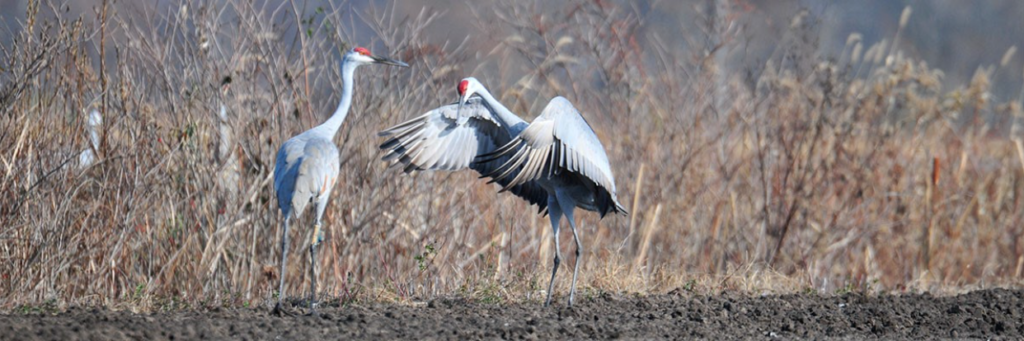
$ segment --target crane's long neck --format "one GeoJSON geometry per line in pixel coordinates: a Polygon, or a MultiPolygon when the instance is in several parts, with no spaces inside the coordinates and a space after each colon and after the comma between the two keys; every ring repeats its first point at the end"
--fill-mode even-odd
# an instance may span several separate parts
{"type": "Polygon", "coordinates": [[[520,131],[526,127],[516,127],[521,123],[525,123],[523,120],[512,112],[500,102],[496,100],[488,90],[483,89],[477,92],[484,100],[484,101],[497,115],[502,124],[511,129],[518,129],[520,131]]]}
{"type": "Polygon", "coordinates": [[[335,113],[326,121],[322,124],[312,129],[314,132],[332,140],[340,128],[347,116],[350,108],[353,95],[354,83],[354,74],[358,65],[346,58],[342,64],[342,75],[343,85],[341,101],[335,113]]]}

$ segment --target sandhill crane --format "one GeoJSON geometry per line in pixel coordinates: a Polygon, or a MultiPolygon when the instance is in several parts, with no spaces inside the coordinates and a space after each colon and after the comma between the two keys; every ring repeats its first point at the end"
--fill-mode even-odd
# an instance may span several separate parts
{"type": "Polygon", "coordinates": [[[331,190],[339,174],[339,152],[333,141],[334,137],[348,114],[353,95],[355,70],[361,65],[380,64],[408,67],[406,63],[399,61],[372,55],[366,48],[356,47],[345,54],[341,65],[343,81],[343,87],[340,104],[334,114],[324,123],[287,140],[280,148],[277,154],[274,172],[274,187],[278,201],[278,205],[284,216],[280,273],[279,296],[274,311],[278,314],[284,314],[282,304],[285,294],[285,267],[287,258],[289,222],[293,215],[298,219],[308,203],[314,202],[316,212],[310,249],[311,298],[310,303],[310,315],[316,315],[316,297],[316,248],[322,238],[321,219],[328,202],[331,190]]]}
{"type": "Polygon", "coordinates": [[[89,138],[90,146],[81,152],[79,158],[79,168],[85,168],[93,164],[96,158],[96,154],[99,149],[100,141],[99,129],[102,122],[102,117],[98,110],[93,109],[90,113],[86,122],[89,138]]]}
{"type": "Polygon", "coordinates": [[[227,92],[231,82],[231,76],[222,78],[219,100],[219,111],[217,112],[219,141],[218,146],[217,159],[221,167],[218,173],[218,181],[219,185],[232,203],[238,190],[240,175],[240,166],[234,138],[233,128],[228,115],[226,104],[227,92]]]}
{"type": "Polygon", "coordinates": [[[220,168],[217,172],[217,184],[222,188],[228,202],[233,203],[239,190],[239,181],[241,177],[240,171],[239,156],[234,138],[234,130],[231,125],[231,121],[227,114],[227,92],[231,83],[231,77],[227,76],[222,79],[220,83],[220,93],[217,99],[219,107],[217,114],[217,136],[219,140],[217,144],[217,158],[220,168]]]}
{"type": "Polygon", "coordinates": [[[577,233],[573,213],[576,207],[598,212],[602,217],[609,212],[628,214],[617,200],[614,179],[603,147],[590,126],[568,100],[560,96],[553,98],[539,116],[529,125],[497,101],[477,79],[469,77],[458,84],[459,101],[430,111],[419,117],[381,132],[379,136],[391,136],[379,147],[387,152],[383,160],[404,164],[406,172],[425,170],[455,170],[471,168],[502,186],[501,192],[508,191],[546,210],[550,217],[556,250],[545,306],[551,303],[554,280],[561,260],[558,231],[562,214],[568,219],[576,245],[576,261],[569,298],[569,307],[573,303],[582,245],[577,233]]]}

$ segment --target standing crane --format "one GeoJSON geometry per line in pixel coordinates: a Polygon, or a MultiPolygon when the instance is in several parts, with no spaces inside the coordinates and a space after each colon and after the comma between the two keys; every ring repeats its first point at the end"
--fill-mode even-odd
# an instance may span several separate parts
{"type": "Polygon", "coordinates": [[[274,312],[278,314],[284,314],[282,303],[285,296],[285,272],[288,248],[288,235],[290,219],[300,217],[308,203],[314,202],[316,212],[310,249],[310,262],[311,286],[310,315],[316,315],[316,248],[322,239],[321,220],[329,199],[332,188],[339,174],[339,152],[334,142],[334,137],[348,114],[353,95],[355,70],[361,65],[380,64],[408,67],[404,62],[372,55],[366,48],[356,47],[345,54],[341,65],[343,81],[343,87],[340,104],[334,114],[324,123],[289,139],[281,146],[277,154],[274,172],[274,187],[280,209],[284,216],[283,234],[281,248],[279,296],[274,312]]]}
{"type": "Polygon", "coordinates": [[[576,207],[599,213],[602,218],[609,212],[629,214],[616,199],[616,187],[604,149],[591,127],[568,100],[560,96],[552,99],[538,117],[529,125],[496,100],[477,79],[469,77],[458,84],[459,101],[430,111],[421,116],[381,132],[379,136],[391,136],[379,147],[387,152],[383,159],[403,164],[405,172],[428,170],[455,170],[471,168],[502,186],[501,192],[508,191],[547,211],[551,221],[556,251],[545,306],[551,303],[554,281],[561,259],[558,234],[561,217],[565,216],[569,222],[576,246],[575,263],[568,305],[573,303],[582,247],[576,228],[573,214],[576,207]]]}
{"type": "Polygon", "coordinates": [[[223,192],[227,194],[229,202],[233,202],[238,191],[240,172],[240,167],[238,154],[234,140],[234,134],[232,125],[226,107],[227,96],[231,80],[231,76],[225,76],[221,82],[221,89],[218,97],[219,109],[217,114],[219,143],[216,159],[220,167],[217,178],[218,185],[223,189],[223,192]]]}

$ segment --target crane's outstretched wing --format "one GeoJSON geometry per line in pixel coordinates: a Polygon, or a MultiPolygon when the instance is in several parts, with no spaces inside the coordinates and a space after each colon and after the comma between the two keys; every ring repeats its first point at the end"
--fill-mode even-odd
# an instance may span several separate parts
{"type": "MultiPolygon", "coordinates": [[[[383,161],[395,160],[404,165],[404,172],[431,170],[456,170],[471,168],[482,174],[491,173],[509,158],[497,158],[493,161],[480,163],[473,162],[477,156],[490,153],[508,142],[527,125],[524,121],[501,123],[480,98],[474,98],[467,101],[460,110],[457,103],[442,106],[416,118],[380,132],[378,136],[391,137],[379,146],[386,151],[383,161]]],[[[539,207],[542,211],[546,208],[548,194],[537,183],[523,183],[507,187],[507,179],[499,182],[505,189],[539,207]]]]}
{"type": "Polygon", "coordinates": [[[478,162],[486,162],[508,158],[499,168],[483,175],[493,177],[493,181],[503,183],[504,190],[520,185],[533,182],[539,179],[552,177],[563,172],[575,173],[592,182],[603,190],[596,197],[601,216],[613,210],[617,213],[628,214],[617,200],[614,180],[604,148],[587,122],[567,99],[559,96],[551,100],[540,115],[520,134],[508,143],[491,153],[478,158],[478,162]]]}

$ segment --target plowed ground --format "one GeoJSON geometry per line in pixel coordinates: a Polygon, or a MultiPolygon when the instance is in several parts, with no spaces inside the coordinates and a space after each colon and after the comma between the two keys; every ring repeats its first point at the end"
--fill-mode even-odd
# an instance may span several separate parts
{"type": "Polygon", "coordinates": [[[803,295],[753,296],[730,293],[708,296],[675,293],[647,296],[626,296],[604,295],[580,299],[573,308],[566,307],[563,299],[548,309],[535,302],[512,304],[491,304],[455,299],[440,299],[414,305],[370,304],[328,305],[321,307],[319,317],[297,315],[280,317],[271,314],[269,309],[214,309],[147,314],[91,308],[73,308],[57,314],[16,314],[0,316],[0,339],[33,340],[105,340],[138,339],[153,340],[222,339],[252,340],[355,339],[475,340],[488,339],[563,339],[656,338],[755,339],[928,339],[939,338],[1024,339],[1024,290],[989,289],[950,297],[935,297],[930,295],[870,296],[851,294],[836,296],[803,295]]]}

